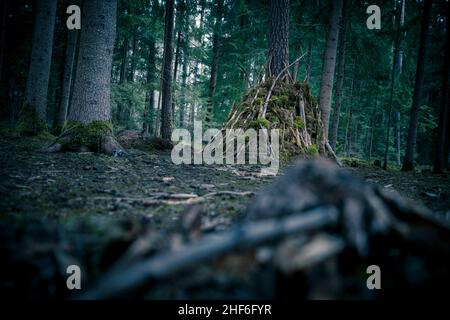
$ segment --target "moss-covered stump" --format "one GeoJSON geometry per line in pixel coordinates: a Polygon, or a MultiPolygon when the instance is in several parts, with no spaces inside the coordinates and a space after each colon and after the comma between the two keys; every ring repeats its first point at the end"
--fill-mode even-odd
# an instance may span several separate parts
{"type": "Polygon", "coordinates": [[[270,77],[267,81],[252,89],[242,98],[240,102],[234,105],[230,111],[228,119],[223,129],[241,129],[245,130],[250,128],[257,129],[263,128],[272,129],[279,129],[280,137],[280,160],[289,161],[295,157],[302,156],[307,158],[319,155],[328,157],[328,153],[323,144],[323,126],[320,116],[320,109],[316,98],[311,95],[307,83],[285,83],[280,81],[274,84],[274,79],[270,77]]]}
{"type": "Polygon", "coordinates": [[[34,106],[26,102],[22,106],[17,124],[15,130],[19,135],[24,136],[35,136],[47,132],[47,127],[44,121],[40,119],[36,110],[34,106]]]}
{"type": "Polygon", "coordinates": [[[125,153],[123,149],[113,136],[113,130],[112,123],[108,121],[95,121],[86,124],[76,121],[68,120],[64,125],[62,132],[53,145],[48,148],[49,152],[66,151],[89,151],[99,153],[100,152],[113,155],[121,155],[125,153]]]}

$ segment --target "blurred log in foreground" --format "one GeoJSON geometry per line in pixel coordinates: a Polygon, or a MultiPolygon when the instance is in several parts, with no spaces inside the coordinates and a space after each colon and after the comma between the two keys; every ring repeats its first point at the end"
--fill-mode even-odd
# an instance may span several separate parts
{"type": "Polygon", "coordinates": [[[450,285],[450,228],[449,223],[434,216],[425,209],[359,180],[333,164],[324,160],[312,161],[301,161],[288,170],[278,181],[266,190],[257,195],[247,210],[246,219],[227,231],[207,235],[181,245],[178,249],[163,252],[149,257],[145,239],[137,239],[123,256],[90,288],[82,295],[74,298],[107,298],[121,296],[135,296],[144,290],[146,298],[283,298],[395,298],[399,297],[438,296],[450,285]],[[378,265],[381,271],[381,290],[368,290],[366,282],[370,275],[366,271],[369,265],[378,265]]]}

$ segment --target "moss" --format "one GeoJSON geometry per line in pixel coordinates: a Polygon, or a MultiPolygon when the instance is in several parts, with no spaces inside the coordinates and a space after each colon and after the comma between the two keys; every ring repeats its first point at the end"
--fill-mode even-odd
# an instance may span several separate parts
{"type": "Polygon", "coordinates": [[[315,144],[311,144],[313,145],[308,146],[305,151],[307,152],[305,153],[311,156],[317,156],[319,153],[319,151],[316,145],[315,144]]]}
{"type": "Polygon", "coordinates": [[[261,126],[266,128],[269,129],[270,129],[270,121],[266,119],[260,117],[255,120],[252,121],[250,125],[252,128],[259,129],[261,126]]]}
{"type": "Polygon", "coordinates": [[[25,102],[22,107],[16,127],[16,131],[19,135],[28,136],[35,136],[47,132],[47,126],[39,117],[35,107],[29,103],[25,102]]]}
{"type": "Polygon", "coordinates": [[[62,132],[62,136],[61,143],[63,151],[77,151],[82,148],[86,148],[91,151],[96,152],[100,152],[103,144],[105,141],[106,137],[112,135],[112,123],[109,121],[96,121],[86,124],[76,121],[68,120],[64,125],[62,132]]]}
{"type": "Polygon", "coordinates": [[[299,117],[296,117],[294,123],[295,128],[300,129],[298,130],[303,130],[305,128],[305,124],[303,120],[299,117]]]}
{"type": "Polygon", "coordinates": [[[339,159],[343,165],[349,167],[371,167],[370,163],[367,161],[353,157],[343,157],[339,159]]]}
{"type": "Polygon", "coordinates": [[[263,98],[259,97],[257,97],[254,102],[255,105],[261,105],[263,102],[263,98]]]}

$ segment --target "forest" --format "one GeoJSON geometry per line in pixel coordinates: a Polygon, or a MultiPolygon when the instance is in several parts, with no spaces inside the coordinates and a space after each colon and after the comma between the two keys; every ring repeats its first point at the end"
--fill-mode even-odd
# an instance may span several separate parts
{"type": "Polygon", "coordinates": [[[2,0],[0,11],[0,257],[0,297],[101,299],[121,297],[144,299],[268,299],[288,297],[302,299],[372,299],[439,295],[450,283],[450,103],[450,4],[448,0],[307,0],[2,0]],[[381,287],[376,272],[383,274],[381,287]]]}

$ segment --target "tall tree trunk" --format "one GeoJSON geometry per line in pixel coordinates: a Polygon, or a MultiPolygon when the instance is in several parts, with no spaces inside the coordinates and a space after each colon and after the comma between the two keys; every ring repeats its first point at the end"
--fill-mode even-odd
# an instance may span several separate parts
{"type": "Polygon", "coordinates": [[[334,111],[331,131],[330,144],[333,150],[335,150],[337,141],[337,136],[339,124],[340,111],[341,107],[342,99],[342,91],[344,82],[345,70],[345,59],[346,37],[349,20],[350,11],[349,0],[344,0],[343,7],[343,12],[341,22],[341,32],[339,40],[339,46],[338,63],[337,78],[335,94],[334,111]]]}
{"type": "MultiPolygon", "coordinates": [[[[173,83],[176,84],[177,82],[178,69],[180,56],[181,40],[182,34],[180,29],[177,33],[177,38],[176,45],[174,62],[173,79],[173,83]]],[[[173,118],[175,118],[175,114],[176,96],[175,92],[176,90],[175,85],[172,90],[172,112],[173,118]]]]}
{"type": "Polygon", "coordinates": [[[446,34],[445,57],[442,75],[441,98],[439,112],[439,119],[435,147],[434,167],[433,170],[436,173],[442,173],[443,169],[449,169],[448,164],[450,144],[450,117],[449,104],[450,96],[449,98],[450,90],[449,85],[450,67],[450,4],[447,2],[446,23],[446,34]]]}
{"type": "MultiPolygon", "coordinates": [[[[269,67],[267,71],[267,77],[278,76],[288,64],[289,58],[289,0],[270,0],[270,10],[269,41],[269,52],[268,50],[269,67]]],[[[287,70],[286,74],[281,76],[279,80],[287,80],[287,70]]]]}
{"type": "Polygon", "coordinates": [[[77,69],[73,92],[73,99],[71,108],[69,112],[68,119],[80,122],[86,124],[96,121],[110,121],[111,117],[111,77],[112,57],[116,32],[116,22],[117,0],[90,0],[83,3],[83,24],[80,35],[80,47],[78,56],[77,69]]]}
{"type": "Polygon", "coordinates": [[[324,144],[328,141],[329,122],[330,116],[331,101],[336,61],[336,56],[339,33],[339,23],[342,11],[343,0],[330,1],[331,11],[330,9],[329,28],[327,38],[326,48],[324,53],[323,62],[322,76],[320,88],[320,100],[321,116],[324,128],[324,144]]]}
{"type": "Polygon", "coordinates": [[[180,127],[184,127],[184,123],[185,113],[187,111],[186,106],[186,90],[188,74],[188,65],[189,61],[187,41],[187,35],[185,32],[183,42],[183,58],[182,79],[182,87],[181,89],[182,93],[180,105],[179,121],[179,125],[180,127]]]}
{"type": "Polygon", "coordinates": [[[400,23],[401,19],[397,19],[396,35],[393,44],[393,49],[392,68],[390,90],[389,101],[387,113],[387,125],[386,130],[385,145],[383,165],[383,169],[387,171],[388,163],[388,159],[390,140],[390,133],[392,124],[392,120],[394,91],[396,80],[396,76],[395,76],[397,68],[396,67],[397,60],[396,59],[399,48],[399,44],[401,36],[400,23]]]}
{"type": "MultiPolygon", "coordinates": [[[[146,101],[144,115],[144,134],[149,136],[151,128],[153,128],[154,114],[154,109],[155,91],[153,87],[151,87],[147,93],[146,97],[146,101]]],[[[153,86],[154,85],[156,69],[156,42],[152,39],[149,44],[148,53],[148,57],[147,82],[147,86],[153,86]]]]}
{"type": "MultiPolygon", "coordinates": [[[[128,56],[129,44],[129,40],[127,35],[125,35],[122,46],[122,59],[120,68],[119,79],[119,85],[124,85],[127,81],[127,70],[128,56]]],[[[119,125],[123,123],[124,119],[124,115],[125,109],[122,101],[119,100],[117,107],[116,121],[119,125]]]]}
{"type": "Polygon", "coordinates": [[[206,120],[206,125],[210,126],[214,115],[214,98],[216,89],[217,81],[217,77],[219,58],[219,47],[220,45],[219,40],[221,29],[222,12],[223,4],[223,0],[216,0],[216,9],[215,16],[216,20],[215,22],[212,43],[212,54],[211,69],[209,85],[208,99],[207,103],[206,120]]]}
{"type": "Polygon", "coordinates": [[[65,55],[63,77],[61,93],[61,97],[59,107],[56,123],[56,128],[62,128],[66,119],[69,108],[71,94],[73,81],[72,82],[73,75],[74,65],[76,53],[77,40],[78,36],[78,30],[67,30],[67,41],[65,55]]]}
{"type": "Polygon", "coordinates": [[[174,22],[174,0],[166,0],[165,17],[164,42],[164,50],[162,72],[162,90],[161,103],[162,101],[161,110],[161,135],[163,139],[171,139],[172,124],[171,99],[172,73],[173,51],[173,43],[172,45],[174,22]]]}
{"type": "Polygon", "coordinates": [[[404,50],[403,45],[404,41],[403,41],[406,35],[406,31],[403,31],[404,27],[405,17],[405,0],[401,0],[400,7],[400,18],[399,16],[400,22],[399,20],[401,30],[400,35],[398,46],[398,50],[395,58],[396,60],[396,69],[395,76],[396,80],[398,80],[403,70],[403,58],[404,50]]]}
{"type": "Polygon", "coordinates": [[[412,104],[411,109],[407,143],[405,155],[402,170],[414,170],[414,157],[417,134],[418,125],[419,109],[421,105],[423,84],[424,80],[424,73],[425,59],[427,40],[428,28],[432,4],[432,0],[425,0],[422,18],[422,22],[416,68],[416,77],[412,104]]]}
{"type": "Polygon", "coordinates": [[[50,72],[53,40],[55,20],[56,10],[56,0],[35,0],[35,16],[32,41],[31,58],[26,87],[25,96],[25,103],[35,109],[40,120],[45,124],[47,119],[47,98],[50,72]]]}

